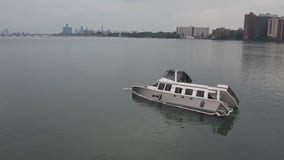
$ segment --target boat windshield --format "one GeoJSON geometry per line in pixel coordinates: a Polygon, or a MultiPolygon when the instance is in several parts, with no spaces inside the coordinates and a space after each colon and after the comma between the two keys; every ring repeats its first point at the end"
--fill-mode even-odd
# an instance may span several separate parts
{"type": "Polygon", "coordinates": [[[190,77],[184,72],[182,71],[178,71],[177,74],[177,82],[190,83],[192,83],[192,81],[190,77]]]}
{"type": "Polygon", "coordinates": [[[168,70],[164,75],[163,77],[169,79],[173,81],[175,81],[175,71],[173,70],[168,70]]]}

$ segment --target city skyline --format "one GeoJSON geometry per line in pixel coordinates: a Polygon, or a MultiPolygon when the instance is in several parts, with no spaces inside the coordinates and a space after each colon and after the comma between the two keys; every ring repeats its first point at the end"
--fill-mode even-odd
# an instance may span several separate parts
{"type": "Polygon", "coordinates": [[[1,0],[0,18],[1,22],[0,29],[2,30],[6,28],[13,31],[45,33],[57,33],[61,30],[57,27],[66,24],[76,27],[83,24],[93,28],[99,29],[102,25],[112,30],[127,31],[174,31],[177,26],[188,26],[192,25],[199,26],[205,26],[212,29],[222,26],[228,28],[237,29],[243,26],[243,15],[251,11],[258,13],[272,13],[280,15],[284,15],[284,1],[276,0],[267,1],[261,0],[242,0],[238,1],[218,0],[213,2],[204,0],[198,1],[178,0],[180,1],[158,0],[151,1],[145,0],[111,0],[107,1],[99,0],[92,1],[88,0],[81,1],[77,0],[62,0],[58,1],[52,0],[48,1],[40,0],[15,1],[1,0]]]}

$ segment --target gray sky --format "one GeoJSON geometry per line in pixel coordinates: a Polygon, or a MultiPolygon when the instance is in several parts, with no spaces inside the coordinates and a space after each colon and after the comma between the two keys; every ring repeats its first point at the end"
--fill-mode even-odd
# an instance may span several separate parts
{"type": "Polygon", "coordinates": [[[99,29],[102,24],[104,28],[113,30],[126,31],[174,31],[176,26],[203,26],[212,29],[219,27],[225,27],[235,29],[243,26],[244,14],[253,11],[258,14],[267,12],[284,16],[284,0],[200,0],[196,1],[190,0],[0,0],[0,31],[7,27],[11,31],[35,32],[44,33],[56,33],[61,32],[63,24],[69,23],[73,28],[78,28],[81,26],[87,26],[90,28],[99,29]]]}

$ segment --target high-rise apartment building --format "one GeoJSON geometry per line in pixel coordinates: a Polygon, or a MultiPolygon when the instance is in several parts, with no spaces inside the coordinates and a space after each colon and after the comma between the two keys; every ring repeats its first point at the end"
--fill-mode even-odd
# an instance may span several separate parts
{"type": "Polygon", "coordinates": [[[278,29],[277,38],[278,40],[283,42],[284,40],[284,17],[283,17],[279,19],[278,22],[278,29]]]}
{"type": "Polygon", "coordinates": [[[251,13],[245,15],[244,26],[244,39],[247,40],[253,39],[253,35],[254,23],[256,16],[257,15],[253,15],[255,14],[251,12],[251,13]]]}
{"type": "Polygon", "coordinates": [[[193,34],[195,38],[207,38],[209,34],[209,28],[205,27],[194,27],[193,33],[194,32],[193,34]]]}
{"type": "Polygon", "coordinates": [[[267,37],[268,19],[270,18],[268,17],[257,16],[255,19],[253,29],[253,39],[257,40],[259,39],[263,39],[261,38],[267,37]]]}
{"type": "Polygon", "coordinates": [[[209,28],[207,27],[195,27],[189,26],[191,27],[177,27],[176,31],[178,35],[182,38],[192,38],[190,37],[199,38],[208,38],[209,32],[209,28]]]}
{"type": "Polygon", "coordinates": [[[268,21],[268,36],[271,37],[276,40],[280,41],[284,41],[284,17],[277,17],[275,18],[270,18],[268,21]]]}
{"type": "Polygon", "coordinates": [[[269,19],[278,17],[276,16],[278,15],[273,15],[268,13],[266,14],[259,14],[259,16],[257,16],[251,12],[251,13],[245,15],[244,28],[244,39],[247,40],[258,40],[265,39],[268,35],[268,23],[269,19]]]}
{"type": "Polygon", "coordinates": [[[219,28],[212,30],[212,35],[211,39],[219,40],[223,40],[230,39],[239,40],[243,39],[243,29],[241,28],[237,30],[233,30],[224,28],[219,28]]]}
{"type": "Polygon", "coordinates": [[[177,34],[182,38],[189,38],[194,36],[193,33],[193,27],[177,27],[176,30],[177,34]]]}
{"type": "Polygon", "coordinates": [[[268,36],[273,38],[277,38],[278,34],[277,36],[278,32],[278,26],[279,18],[277,17],[273,18],[268,19],[268,30],[267,34],[268,36]]]}

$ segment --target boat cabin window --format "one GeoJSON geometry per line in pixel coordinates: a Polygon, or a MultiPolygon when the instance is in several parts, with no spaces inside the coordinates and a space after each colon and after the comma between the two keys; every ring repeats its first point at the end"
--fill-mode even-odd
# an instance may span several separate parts
{"type": "Polygon", "coordinates": [[[159,83],[158,89],[160,90],[164,90],[165,84],[163,83],[159,83]]]}
{"type": "Polygon", "coordinates": [[[154,87],[157,87],[158,85],[158,83],[153,84],[154,87]]]}
{"type": "Polygon", "coordinates": [[[182,90],[182,88],[176,87],[175,89],[175,93],[177,93],[181,94],[182,90]]]}
{"type": "Polygon", "coordinates": [[[191,78],[184,72],[182,71],[178,71],[177,74],[177,82],[190,83],[192,82],[191,78]]]}
{"type": "Polygon", "coordinates": [[[209,91],[208,95],[208,99],[218,100],[217,99],[217,92],[213,93],[210,93],[209,91]]]}
{"type": "Polygon", "coordinates": [[[168,70],[164,75],[163,77],[169,79],[173,81],[175,81],[175,71],[173,70],[168,70]]]}
{"type": "Polygon", "coordinates": [[[186,89],[185,91],[185,95],[192,95],[193,91],[192,89],[186,89]]]}
{"type": "Polygon", "coordinates": [[[173,85],[167,84],[166,83],[165,91],[170,91],[172,86],[173,85]]]}
{"type": "Polygon", "coordinates": [[[204,91],[197,90],[196,96],[199,97],[204,97],[204,91]]]}

